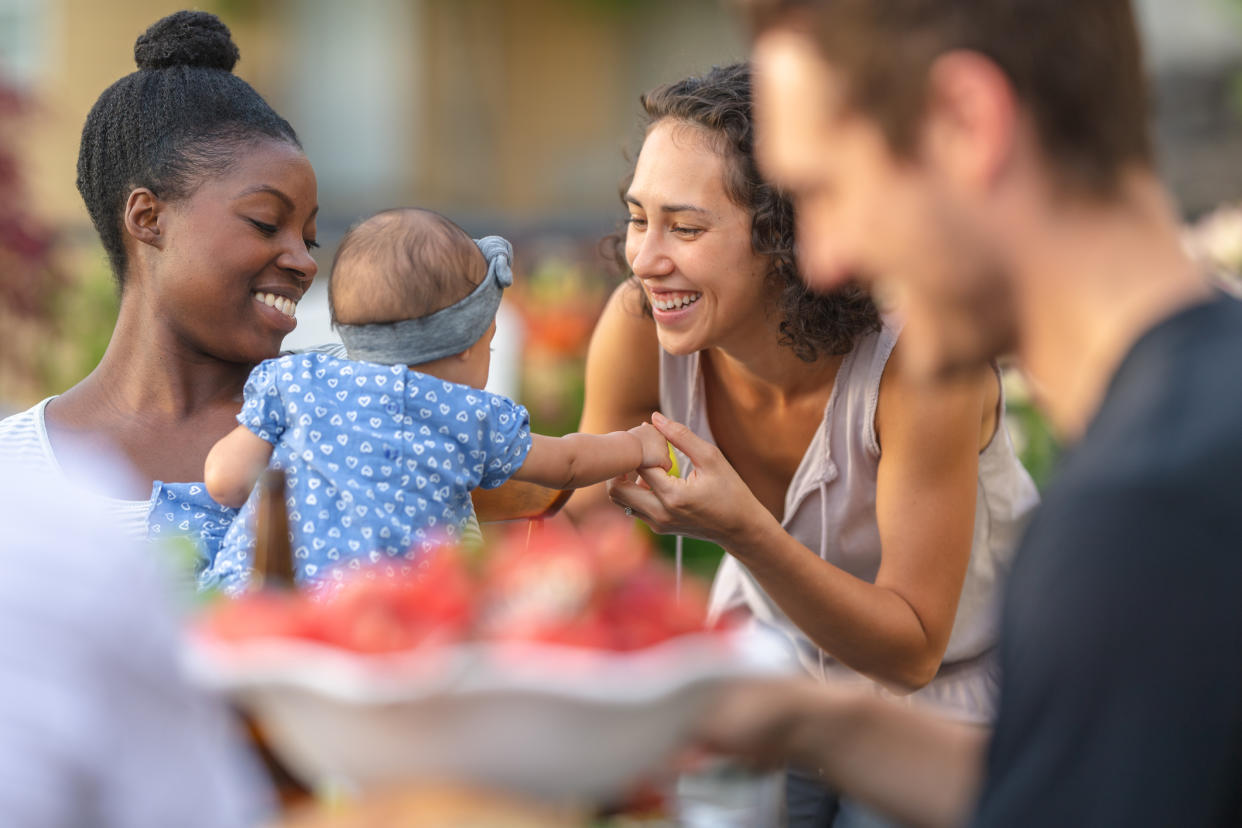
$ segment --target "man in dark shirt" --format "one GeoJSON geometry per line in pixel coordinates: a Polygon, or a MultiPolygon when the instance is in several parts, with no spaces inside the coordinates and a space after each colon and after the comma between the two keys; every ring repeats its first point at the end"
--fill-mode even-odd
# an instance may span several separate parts
{"type": "MultiPolygon", "coordinates": [[[[1133,12],[1128,0],[753,0],[760,157],[766,174],[792,195],[799,215],[799,255],[809,283],[827,289],[856,277],[893,288],[907,321],[903,334],[929,380],[1013,351],[1069,451],[1018,551],[1007,590],[1001,633],[1002,686],[998,722],[991,734],[836,687],[794,682],[745,687],[727,696],[701,727],[708,746],[758,759],[787,759],[819,771],[831,787],[909,823],[992,826],[1183,826],[1242,825],[1242,306],[1210,289],[1182,248],[1177,215],[1155,170],[1147,122],[1147,93],[1133,12]]],[[[711,451],[679,431],[669,437],[690,455],[711,451]]]]}
{"type": "Polygon", "coordinates": [[[1242,305],[1220,297],[1179,312],[1144,333],[1125,358],[1080,443],[1071,450],[1023,542],[1011,576],[1003,620],[1001,712],[990,749],[987,780],[976,820],[978,825],[1238,825],[1242,819],[1242,380],[1242,305]]]}

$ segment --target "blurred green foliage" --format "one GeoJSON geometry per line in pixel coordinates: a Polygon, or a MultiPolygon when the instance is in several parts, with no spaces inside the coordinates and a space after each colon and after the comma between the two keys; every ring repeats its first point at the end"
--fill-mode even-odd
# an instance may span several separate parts
{"type": "Polygon", "coordinates": [[[58,334],[52,347],[41,351],[34,369],[45,395],[62,391],[79,381],[97,365],[108,345],[115,322],[120,299],[112,275],[101,253],[90,264],[78,269],[71,283],[57,294],[54,303],[54,319],[58,334]]]}
{"type": "Polygon", "coordinates": [[[42,219],[30,195],[22,162],[20,136],[28,117],[35,107],[27,94],[12,86],[0,75],[0,326],[6,333],[5,347],[0,349],[0,412],[29,401],[39,389],[34,367],[45,351],[42,342],[48,332],[56,329],[55,303],[68,279],[58,256],[58,232],[42,219]]]}
{"type": "Polygon", "coordinates": [[[1011,401],[1007,408],[1008,423],[1019,457],[1040,490],[1044,489],[1054,472],[1060,453],[1060,447],[1042,413],[1028,401],[1011,401]]]}

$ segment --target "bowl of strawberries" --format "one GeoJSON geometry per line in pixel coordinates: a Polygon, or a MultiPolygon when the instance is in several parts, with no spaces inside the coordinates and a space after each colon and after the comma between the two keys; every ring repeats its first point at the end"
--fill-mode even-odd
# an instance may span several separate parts
{"type": "Polygon", "coordinates": [[[453,780],[558,800],[617,801],[666,763],[683,742],[695,716],[728,681],[783,669],[769,649],[735,629],[705,625],[705,590],[695,580],[682,581],[654,555],[630,522],[602,522],[579,532],[554,526],[514,529],[479,553],[444,545],[407,572],[384,566],[351,574],[309,590],[259,591],[212,604],[198,621],[189,639],[187,663],[196,679],[226,693],[257,720],[269,745],[295,774],[311,784],[330,783],[363,789],[416,780],[453,780]]]}

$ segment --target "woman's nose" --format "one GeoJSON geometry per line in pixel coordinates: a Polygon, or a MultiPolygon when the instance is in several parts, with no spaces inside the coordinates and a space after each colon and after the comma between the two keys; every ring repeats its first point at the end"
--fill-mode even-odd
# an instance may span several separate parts
{"type": "Polygon", "coordinates": [[[660,239],[658,231],[648,230],[638,238],[631,241],[632,249],[634,254],[631,259],[631,268],[635,275],[641,278],[648,278],[668,275],[674,266],[672,260],[660,239]]]}
{"type": "Polygon", "coordinates": [[[299,278],[308,282],[312,281],[318,272],[318,265],[303,242],[300,239],[283,252],[277,263],[281,268],[294,274],[299,278]]]}

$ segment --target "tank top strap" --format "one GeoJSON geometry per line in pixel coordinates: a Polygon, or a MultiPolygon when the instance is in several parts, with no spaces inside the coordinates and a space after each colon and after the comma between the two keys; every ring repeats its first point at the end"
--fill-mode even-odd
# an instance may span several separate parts
{"type": "Polygon", "coordinates": [[[694,431],[699,432],[687,421],[692,413],[703,409],[701,374],[698,352],[687,355],[673,355],[661,348],[659,354],[659,391],[661,412],[670,418],[691,426],[694,431]]]}
{"type": "Polygon", "coordinates": [[[883,374],[901,331],[901,321],[886,315],[879,331],[862,336],[856,341],[854,350],[849,359],[851,376],[838,376],[839,394],[840,425],[861,440],[866,451],[874,457],[879,457],[880,449],[875,429],[875,417],[883,374]],[[854,420],[861,416],[861,421],[854,420]]]}

